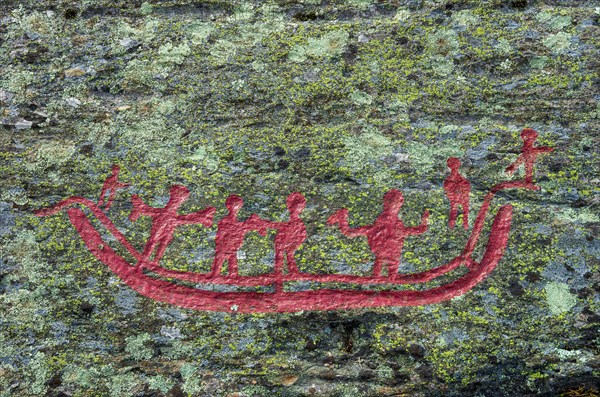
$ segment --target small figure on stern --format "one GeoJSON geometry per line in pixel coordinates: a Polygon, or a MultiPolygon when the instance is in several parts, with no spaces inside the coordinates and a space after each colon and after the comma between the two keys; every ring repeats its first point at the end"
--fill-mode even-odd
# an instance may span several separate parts
{"type": "Polygon", "coordinates": [[[213,222],[213,218],[216,208],[212,207],[208,207],[200,211],[185,215],[179,215],[177,212],[180,206],[189,198],[190,192],[185,186],[179,185],[173,185],[170,190],[170,198],[167,204],[162,208],[156,208],[146,205],[138,195],[132,195],[133,208],[129,216],[130,221],[134,221],[138,219],[141,214],[153,218],[149,239],[144,249],[142,256],[144,260],[158,263],[162,257],[169,244],[172,242],[175,229],[179,226],[187,224],[201,224],[205,227],[211,227],[213,222]],[[151,258],[154,253],[154,259],[151,258]]]}
{"type": "Polygon", "coordinates": [[[369,246],[375,257],[373,272],[373,277],[380,277],[383,265],[387,265],[388,273],[388,278],[394,279],[397,275],[402,253],[404,239],[408,236],[421,234],[427,231],[429,211],[425,211],[421,218],[421,225],[414,227],[405,227],[403,223],[398,217],[399,212],[403,204],[404,199],[402,194],[399,190],[391,189],[384,196],[383,211],[376,220],[374,224],[355,228],[350,228],[348,224],[348,210],[344,208],[337,211],[326,221],[330,225],[339,224],[340,231],[345,235],[352,238],[363,235],[367,237],[369,246]]]}
{"type": "Polygon", "coordinates": [[[447,161],[447,167],[451,170],[443,185],[447,197],[450,203],[449,226],[450,230],[454,228],[458,214],[458,206],[462,207],[463,217],[462,221],[464,229],[468,229],[469,202],[470,184],[468,180],[461,175],[460,176],[459,170],[461,163],[459,159],[455,157],[450,157],[447,161]]]}
{"type": "Polygon", "coordinates": [[[251,231],[256,231],[264,237],[266,234],[266,228],[255,213],[245,221],[239,221],[237,217],[239,211],[243,205],[243,199],[237,195],[230,195],[225,202],[225,206],[230,212],[218,222],[215,244],[215,256],[210,275],[214,277],[220,276],[222,266],[226,260],[228,263],[228,271],[230,276],[237,277],[238,273],[237,254],[243,243],[244,238],[247,233],[251,231]]]}
{"type": "MultiPolygon", "coordinates": [[[[530,185],[533,185],[533,169],[535,160],[540,154],[552,152],[554,148],[542,146],[534,146],[536,140],[539,134],[534,130],[530,128],[527,128],[522,131],[520,135],[524,143],[519,156],[513,163],[506,168],[505,172],[511,175],[515,172],[518,167],[524,163],[525,173],[524,182],[530,185]]],[[[539,190],[539,186],[534,186],[534,190],[539,190]]]]}
{"type": "Polygon", "coordinates": [[[116,195],[116,190],[124,188],[130,186],[129,184],[120,182],[118,180],[118,175],[120,171],[120,167],[116,164],[112,166],[112,172],[111,176],[107,177],[103,185],[98,203],[99,207],[105,206],[104,210],[108,210],[111,206],[113,202],[116,195]],[[108,199],[105,205],[105,200],[106,196],[108,196],[108,199]]]}
{"type": "Polygon", "coordinates": [[[275,274],[282,274],[284,266],[284,258],[287,259],[288,269],[288,274],[296,274],[298,271],[294,256],[295,251],[299,248],[306,238],[307,234],[305,225],[300,216],[306,204],[306,199],[300,192],[294,192],[287,197],[286,204],[287,208],[290,214],[290,220],[283,222],[276,222],[260,219],[261,226],[278,230],[274,240],[275,250],[275,274]]]}

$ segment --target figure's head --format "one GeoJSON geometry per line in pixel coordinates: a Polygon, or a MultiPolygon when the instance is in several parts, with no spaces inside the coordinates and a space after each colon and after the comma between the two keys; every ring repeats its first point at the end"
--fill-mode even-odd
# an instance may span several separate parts
{"type": "Polygon", "coordinates": [[[384,198],[384,211],[399,211],[403,204],[404,199],[402,193],[396,189],[392,189],[385,193],[384,198]]]}
{"type": "Polygon", "coordinates": [[[449,157],[447,161],[447,166],[452,170],[458,170],[461,164],[460,160],[456,157],[449,157]]]}
{"type": "Polygon", "coordinates": [[[286,201],[286,205],[291,215],[292,214],[299,214],[305,207],[306,203],[306,199],[302,194],[298,192],[294,192],[288,196],[286,201]]]}
{"type": "Polygon", "coordinates": [[[226,199],[225,204],[226,208],[231,212],[236,214],[243,205],[243,200],[240,196],[233,194],[235,195],[231,195],[226,199]]]}
{"type": "Polygon", "coordinates": [[[538,133],[534,130],[530,128],[527,128],[522,131],[520,135],[524,142],[532,142],[536,140],[538,136],[538,133]]]}
{"type": "Polygon", "coordinates": [[[181,203],[188,199],[190,194],[190,192],[188,188],[182,185],[175,185],[170,188],[170,202],[173,203],[181,203]]]}
{"type": "Polygon", "coordinates": [[[112,172],[114,173],[118,173],[120,170],[120,166],[116,164],[112,165],[112,172]]]}

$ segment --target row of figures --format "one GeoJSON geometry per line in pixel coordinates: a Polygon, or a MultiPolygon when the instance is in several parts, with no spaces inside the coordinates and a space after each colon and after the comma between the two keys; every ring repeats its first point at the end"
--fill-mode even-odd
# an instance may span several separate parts
{"type": "MultiPolygon", "coordinates": [[[[274,241],[275,251],[275,274],[283,274],[286,261],[288,274],[298,273],[294,254],[307,237],[306,228],[300,216],[306,204],[306,199],[300,192],[294,192],[287,197],[286,205],[290,215],[287,221],[278,222],[262,219],[256,213],[243,221],[238,219],[238,214],[243,205],[243,199],[237,195],[231,195],[224,201],[228,212],[217,224],[214,261],[210,273],[214,278],[220,276],[224,262],[228,263],[228,275],[235,278],[238,274],[237,255],[246,234],[254,230],[264,237],[269,229],[277,230],[274,241]]],[[[344,208],[335,212],[327,221],[327,225],[337,225],[342,234],[351,238],[366,235],[369,246],[375,257],[373,276],[380,276],[386,265],[388,278],[397,275],[405,237],[422,234],[427,231],[429,211],[425,211],[418,226],[405,226],[398,216],[404,201],[403,195],[399,190],[391,189],[383,196],[383,211],[373,224],[352,228],[348,224],[348,210],[344,208]]],[[[135,222],[141,215],[152,217],[150,236],[142,254],[143,261],[158,263],[171,243],[176,227],[187,224],[201,224],[205,227],[212,227],[216,207],[208,207],[200,211],[184,215],[178,214],[179,207],[189,198],[190,191],[182,185],[171,186],[169,202],[162,208],[155,208],[145,204],[139,196],[132,195],[133,208],[128,218],[135,222]]],[[[447,162],[450,172],[444,183],[444,189],[450,204],[449,227],[454,228],[460,206],[463,214],[463,228],[468,229],[470,182],[459,173],[460,163],[459,158],[451,157],[447,162]]],[[[524,144],[519,157],[505,171],[511,175],[522,163],[525,169],[524,182],[536,188],[533,184],[533,165],[538,155],[552,151],[552,148],[533,146],[538,134],[533,129],[525,129],[521,134],[524,144]]],[[[107,178],[103,186],[98,206],[109,210],[115,197],[116,190],[129,186],[118,181],[119,168],[116,164],[112,169],[112,175],[107,178]]]]}

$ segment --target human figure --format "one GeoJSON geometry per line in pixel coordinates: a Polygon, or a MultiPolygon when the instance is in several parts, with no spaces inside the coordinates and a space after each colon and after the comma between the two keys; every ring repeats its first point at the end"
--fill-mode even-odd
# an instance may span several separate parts
{"type": "Polygon", "coordinates": [[[299,215],[305,207],[306,203],[305,197],[300,192],[294,192],[287,197],[286,204],[287,208],[290,214],[290,220],[283,222],[274,222],[260,219],[262,227],[277,229],[277,233],[274,240],[275,250],[275,274],[282,274],[284,265],[284,256],[287,260],[289,274],[296,274],[298,271],[294,256],[295,251],[299,248],[306,238],[307,234],[305,225],[299,215]]]}
{"type": "Polygon", "coordinates": [[[461,164],[459,159],[455,157],[450,157],[447,161],[447,166],[451,170],[443,185],[450,204],[449,226],[452,230],[455,225],[458,214],[458,207],[461,206],[463,214],[463,226],[465,230],[468,229],[469,201],[470,185],[469,181],[461,175],[460,176],[459,169],[461,164]]]}
{"type": "Polygon", "coordinates": [[[363,235],[367,237],[369,246],[375,257],[373,276],[377,277],[381,275],[383,265],[387,264],[388,278],[396,278],[400,262],[404,240],[407,236],[422,234],[427,230],[427,222],[429,215],[429,211],[425,211],[421,218],[421,225],[414,227],[405,227],[403,223],[398,217],[399,212],[404,200],[401,191],[392,188],[384,196],[383,211],[372,225],[350,228],[348,224],[348,210],[344,208],[337,211],[326,221],[330,225],[339,224],[340,231],[345,235],[352,238],[363,235]]]}
{"type": "Polygon", "coordinates": [[[245,235],[250,231],[258,231],[262,236],[266,235],[266,229],[256,214],[253,214],[250,218],[245,221],[238,221],[237,216],[239,211],[243,205],[243,199],[237,195],[230,195],[225,202],[226,207],[230,212],[218,222],[215,244],[215,256],[210,275],[215,278],[221,273],[222,265],[226,260],[228,263],[228,272],[230,276],[237,277],[238,273],[237,254],[243,243],[245,235]]]}
{"type": "Polygon", "coordinates": [[[108,194],[108,200],[105,205],[105,210],[109,209],[113,202],[116,194],[116,190],[124,188],[130,185],[129,184],[120,182],[118,180],[118,175],[120,171],[120,167],[116,164],[112,166],[112,172],[111,176],[107,177],[103,185],[98,203],[98,206],[101,207],[104,205],[104,200],[108,194]]]}
{"type": "MultiPolygon", "coordinates": [[[[538,136],[537,132],[531,128],[527,128],[522,131],[520,135],[524,143],[519,156],[515,161],[506,168],[505,172],[512,175],[519,166],[524,163],[525,173],[524,181],[528,184],[533,185],[533,169],[536,158],[541,154],[550,152],[554,150],[553,148],[549,147],[534,146],[536,140],[538,136]]],[[[536,186],[537,190],[540,188],[536,186]]]]}
{"type": "Polygon", "coordinates": [[[164,254],[165,251],[173,239],[174,232],[177,227],[186,224],[201,224],[205,227],[212,227],[213,219],[216,207],[208,207],[200,211],[185,215],[179,215],[177,212],[179,208],[189,197],[190,192],[185,186],[179,185],[173,185],[170,190],[170,198],[167,204],[162,208],[157,208],[151,207],[144,203],[140,197],[136,195],[132,196],[133,208],[129,216],[130,221],[136,221],[140,215],[149,216],[153,218],[150,236],[142,254],[143,260],[150,261],[153,254],[154,254],[153,262],[158,263],[164,254]]]}

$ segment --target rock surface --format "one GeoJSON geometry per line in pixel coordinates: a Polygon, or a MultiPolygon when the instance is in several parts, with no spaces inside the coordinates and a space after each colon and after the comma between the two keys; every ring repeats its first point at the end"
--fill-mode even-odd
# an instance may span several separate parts
{"type": "MultiPolygon", "coordinates": [[[[455,396],[597,396],[600,382],[600,94],[599,83],[600,5],[597,1],[525,0],[274,1],[268,2],[86,0],[77,2],[41,0],[3,0],[0,5],[0,291],[0,396],[9,396],[455,396]],[[271,314],[216,313],[188,310],[153,301],[132,291],[89,253],[64,214],[39,219],[32,212],[73,195],[96,199],[113,163],[121,166],[120,178],[132,187],[119,193],[107,215],[141,248],[151,227],[148,217],[130,223],[131,193],[155,207],[166,204],[170,185],[185,184],[192,192],[181,212],[192,212],[212,204],[222,218],[225,198],[233,192],[244,197],[243,217],[255,213],[266,219],[286,220],[285,196],[297,190],[309,201],[302,215],[310,235],[297,254],[299,270],[309,272],[366,274],[374,262],[365,239],[347,239],[324,223],[337,208],[347,207],[352,226],[371,223],[381,211],[383,193],[394,187],[406,195],[401,219],[408,225],[417,225],[424,206],[431,210],[429,232],[406,240],[400,272],[408,273],[431,268],[459,254],[468,234],[460,228],[448,230],[448,205],[442,188],[448,156],[462,158],[461,172],[471,181],[471,204],[477,209],[489,187],[506,179],[504,168],[517,158],[521,144],[519,132],[527,126],[540,132],[539,144],[555,147],[555,152],[538,158],[535,177],[541,191],[510,190],[493,205],[512,203],[515,212],[507,251],[492,275],[462,297],[430,306],[271,314]]],[[[181,227],[161,266],[206,273],[211,265],[216,227],[181,227]]],[[[272,231],[265,237],[249,234],[239,255],[241,274],[259,274],[273,268],[272,231]]]]}

